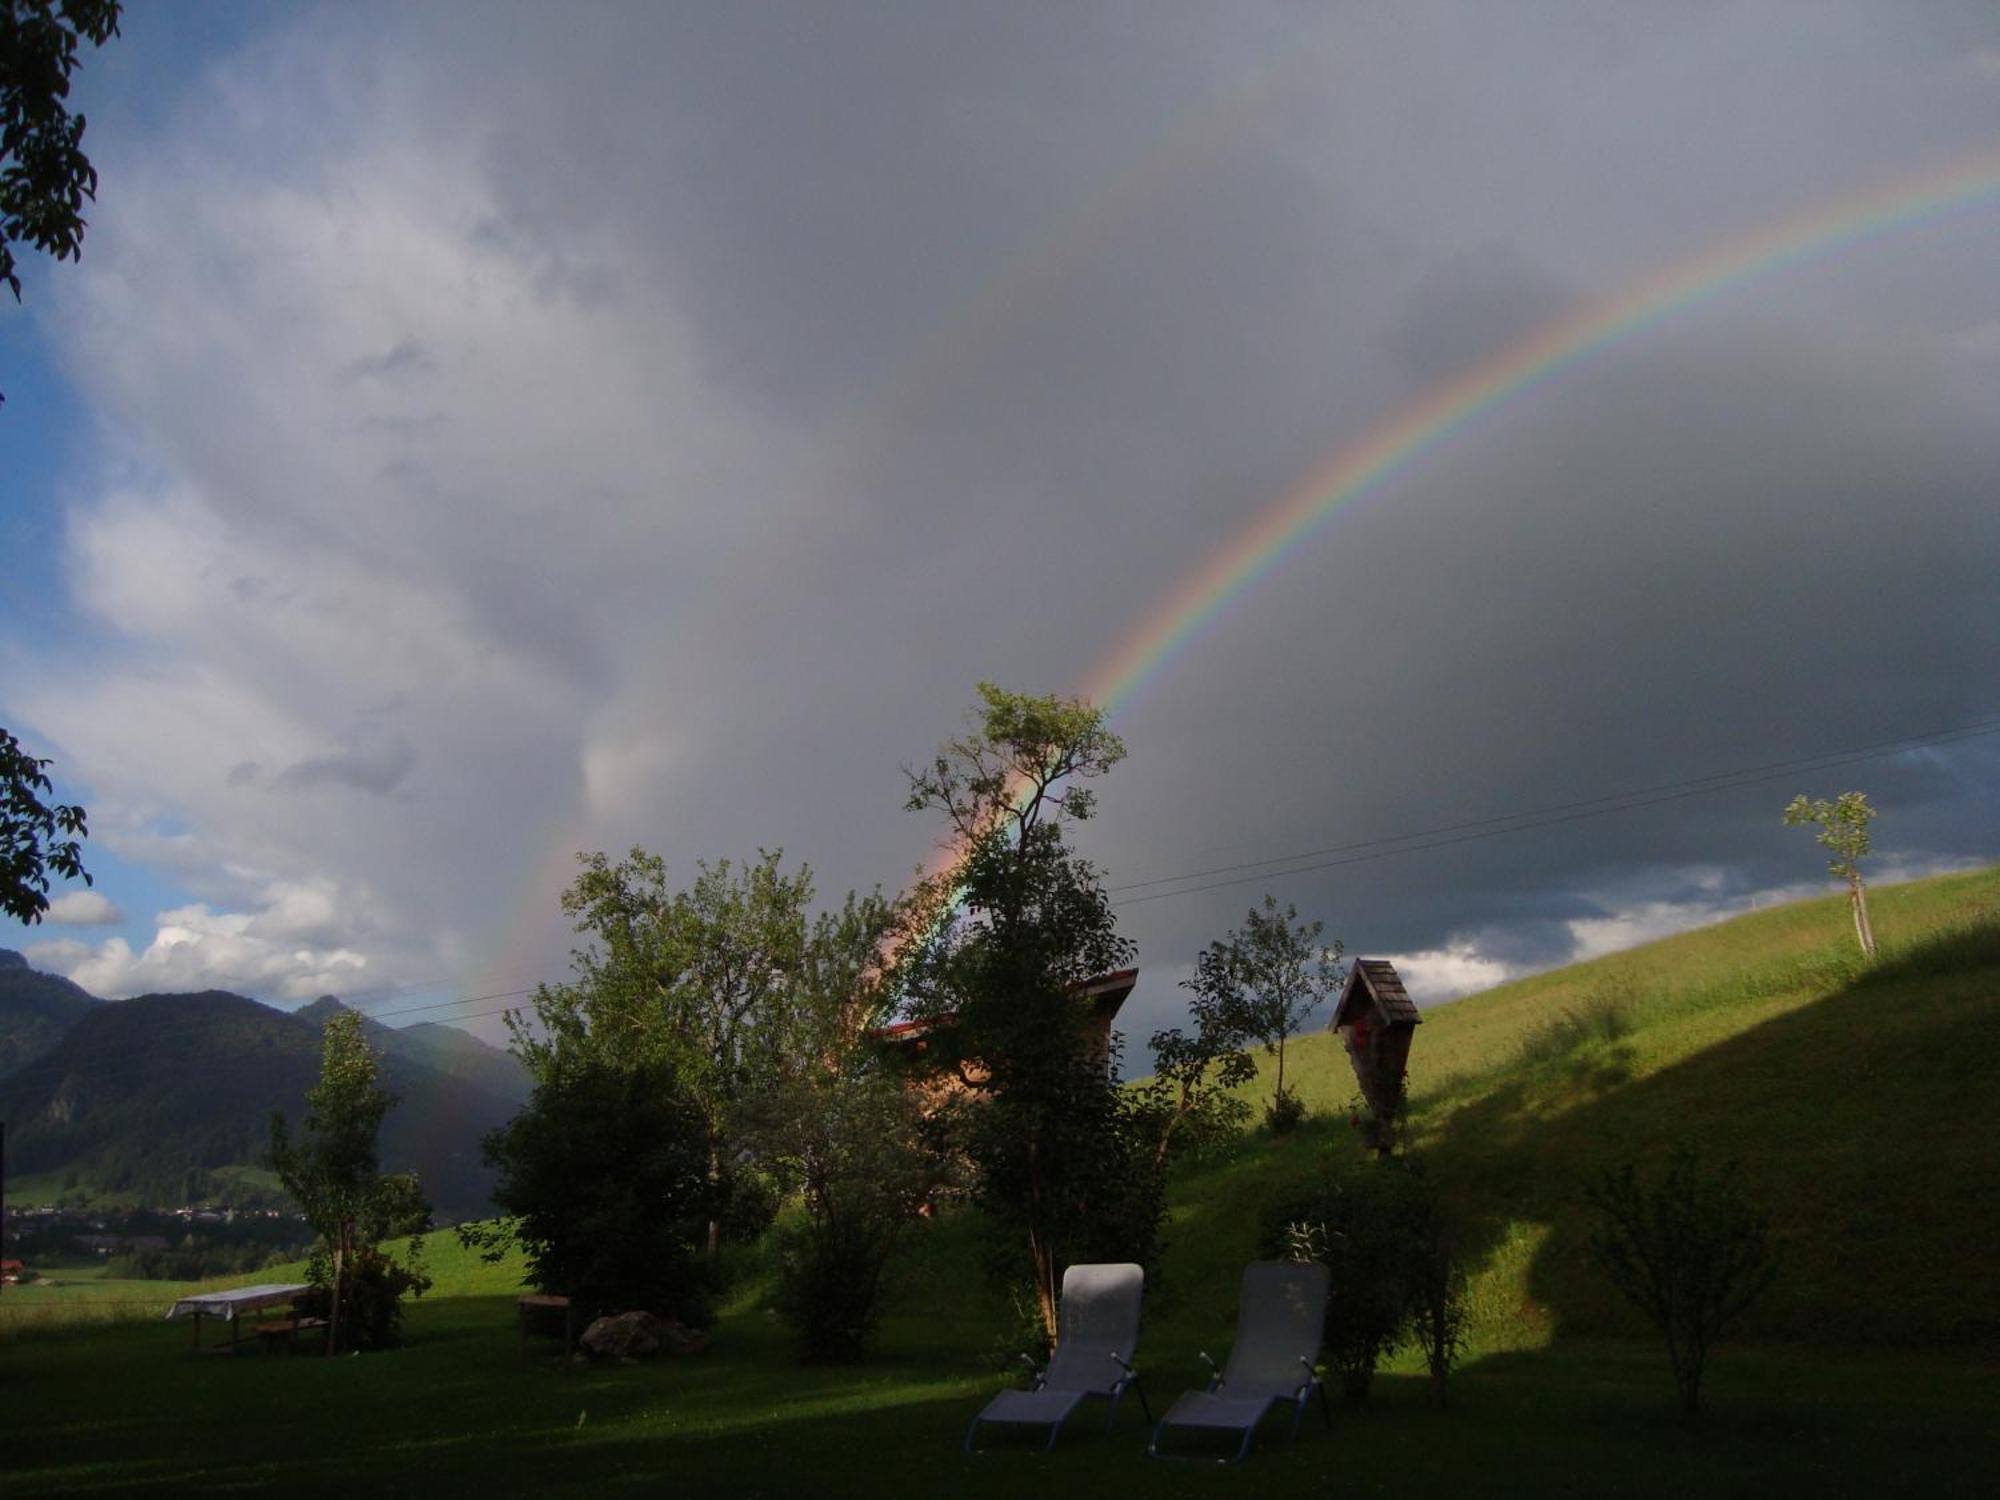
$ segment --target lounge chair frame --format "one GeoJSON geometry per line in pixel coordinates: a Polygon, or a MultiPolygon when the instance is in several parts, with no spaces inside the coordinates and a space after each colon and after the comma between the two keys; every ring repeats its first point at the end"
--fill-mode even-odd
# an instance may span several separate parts
{"type": "Polygon", "coordinates": [[[1220,1369],[1205,1351],[1201,1356],[1210,1375],[1201,1391],[1183,1393],[1155,1427],[1147,1449],[1151,1457],[1193,1459],[1206,1455],[1168,1453],[1160,1446],[1168,1430],[1173,1427],[1242,1432],[1236,1452],[1217,1461],[1238,1462],[1247,1457],[1258,1428],[1275,1405],[1291,1405],[1290,1441],[1295,1445],[1306,1408],[1316,1392],[1325,1427],[1331,1430],[1331,1413],[1323,1381],[1315,1365],[1320,1348],[1329,1276],[1324,1266],[1266,1261],[1246,1267],[1239,1313],[1239,1326],[1253,1323],[1245,1314],[1257,1297],[1274,1291],[1304,1297],[1301,1307],[1310,1312],[1310,1328],[1296,1330],[1295,1342],[1305,1344],[1307,1352],[1293,1352],[1298,1374],[1281,1379],[1255,1366],[1268,1360],[1271,1351],[1252,1347],[1260,1334],[1267,1340],[1283,1334],[1253,1326],[1243,1328],[1232,1348],[1228,1369],[1220,1369]],[[1236,1389],[1247,1394],[1231,1394],[1232,1379],[1236,1389]]]}
{"type": "Polygon", "coordinates": [[[1050,1432],[1042,1451],[1052,1451],[1069,1416],[1088,1396],[1101,1395],[1110,1399],[1104,1430],[1112,1430],[1127,1390],[1136,1394],[1148,1426],[1154,1421],[1141,1380],[1130,1358],[1135,1349],[1144,1272],[1136,1265],[1071,1266],[1065,1274],[1062,1302],[1063,1339],[1045,1368],[1022,1356],[1034,1375],[1028,1391],[1002,1391],[970,1421],[963,1443],[965,1453],[974,1453],[981,1424],[1036,1427],[1046,1424],[1050,1432]],[[1130,1314],[1115,1339],[1122,1347],[1104,1347],[1103,1339],[1090,1339],[1072,1319],[1072,1307],[1102,1314],[1104,1301],[1130,1297],[1130,1314]]]}

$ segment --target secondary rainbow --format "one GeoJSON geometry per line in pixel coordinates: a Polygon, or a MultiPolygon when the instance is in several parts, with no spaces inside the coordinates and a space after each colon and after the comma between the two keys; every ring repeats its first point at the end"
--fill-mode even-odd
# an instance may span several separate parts
{"type": "MultiPolygon", "coordinates": [[[[1127,707],[1228,604],[1251,590],[1344,507],[1380,490],[1407,468],[1462,434],[1478,420],[1548,384],[1586,360],[1681,313],[1803,265],[1946,217],[2000,203],[2000,151],[1990,151],[1881,187],[1842,196],[1703,252],[1535,330],[1494,357],[1424,393],[1371,432],[1333,453],[1167,595],[1081,682],[1077,693],[1114,714],[1127,707]]],[[[928,866],[933,875],[948,872],[959,856],[944,850],[928,866]]]]}
{"type": "MultiPolygon", "coordinates": [[[[1411,465],[1465,433],[1478,419],[1503,410],[1591,358],[1681,313],[1824,258],[2000,200],[2000,150],[1991,150],[1871,189],[1839,196],[1667,267],[1619,292],[1542,326],[1489,360],[1431,389],[1354,442],[1335,451],[1174,588],[1078,684],[1077,693],[1115,715],[1129,705],[1229,603],[1250,591],[1343,508],[1381,490],[1411,465]]],[[[568,871],[568,844],[558,836],[530,874],[528,884],[539,907],[568,871]]],[[[934,855],[925,872],[943,875],[959,861],[949,848],[934,855]]],[[[527,923],[515,922],[512,944],[522,943],[527,923]]]]}

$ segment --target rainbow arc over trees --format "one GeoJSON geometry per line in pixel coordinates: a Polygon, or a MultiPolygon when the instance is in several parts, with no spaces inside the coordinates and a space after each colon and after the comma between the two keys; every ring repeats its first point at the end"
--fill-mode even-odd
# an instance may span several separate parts
{"type": "MultiPolygon", "coordinates": [[[[1158,679],[1186,645],[1349,506],[1382,491],[1408,468],[1467,433],[1481,418],[1503,414],[1587,361],[1685,312],[1809,265],[1921,227],[2000,203],[2000,147],[1833,198],[1709,248],[1543,325],[1487,360],[1431,388],[1355,441],[1336,449],[1166,594],[1078,683],[1074,692],[1116,716],[1158,679]]],[[[565,826],[551,835],[547,857],[531,863],[516,911],[540,913],[566,882],[572,845],[565,826]]],[[[924,867],[926,879],[941,880],[962,862],[962,851],[944,847],[924,867]]],[[[536,924],[524,921],[510,924],[517,943],[536,924]]]]}
{"type": "MultiPolygon", "coordinates": [[[[1496,355],[1427,391],[1359,439],[1336,450],[1171,590],[1083,679],[1076,692],[1115,716],[1165,671],[1183,647],[1323,529],[1338,512],[1380,491],[1409,467],[1449,444],[1481,419],[1549,385],[1595,356],[1687,311],[1807,265],[1937,221],[2000,203],[2000,149],[1838,197],[1710,248],[1540,327],[1496,355]]],[[[932,876],[946,875],[963,856],[945,849],[927,867],[932,876]]]]}

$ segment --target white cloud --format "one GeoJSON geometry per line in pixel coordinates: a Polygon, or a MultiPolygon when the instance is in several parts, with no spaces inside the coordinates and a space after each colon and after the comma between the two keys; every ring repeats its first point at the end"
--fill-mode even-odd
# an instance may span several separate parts
{"type": "Polygon", "coordinates": [[[1413,998],[1421,1003],[1434,1003],[1456,998],[1501,984],[1523,972],[1519,967],[1480,953],[1472,942],[1458,937],[1439,948],[1387,955],[1413,998]]]}
{"type": "MultiPolygon", "coordinates": [[[[143,952],[107,943],[79,966],[78,982],[114,993],[201,983],[299,995],[366,960],[377,985],[493,959],[516,938],[520,877],[553,847],[617,844],[675,793],[674,737],[657,720],[702,629],[727,627],[708,606],[741,547],[780,551],[805,488],[769,482],[791,446],[714,391],[648,246],[578,228],[556,241],[513,225],[497,200],[483,121],[459,116],[392,65],[360,92],[308,42],[293,41],[182,116],[179,134],[131,153],[117,212],[93,223],[92,256],[60,313],[76,376],[119,437],[103,486],[69,516],[71,593],[94,627],[90,657],[25,663],[10,697],[89,790],[95,836],[124,855],[174,867],[204,901],[167,917],[143,952]],[[326,108],[326,126],[288,156],[230,150],[309,95],[326,108]]],[[[564,924],[549,901],[547,956],[558,965],[564,924]]]]}
{"type": "Polygon", "coordinates": [[[44,918],[51,924],[74,926],[100,926],[117,925],[125,920],[123,912],[99,891],[88,889],[66,892],[52,900],[44,918]]]}
{"type": "Polygon", "coordinates": [[[121,937],[110,938],[93,950],[74,942],[39,945],[31,955],[39,965],[59,971],[92,993],[112,999],[145,993],[227,989],[266,999],[305,1000],[326,992],[356,991],[371,982],[374,973],[365,954],[340,942],[342,933],[367,930],[367,922],[351,920],[331,884],[273,882],[266,903],[254,912],[219,912],[199,903],[159,913],[154,939],[138,952],[121,937]]]}
{"type": "MultiPolygon", "coordinates": [[[[1426,1004],[1462,997],[1543,970],[1597,958],[1760,909],[1837,893],[1832,881],[1812,881],[1732,893],[1727,890],[1726,872],[1713,867],[1695,867],[1655,877],[1704,894],[1686,899],[1612,900],[1603,914],[1567,920],[1568,951],[1537,963],[1523,963],[1485,951],[1478,936],[1456,933],[1438,948],[1389,955],[1413,997],[1426,1004]]],[[[1975,859],[1886,853],[1874,860],[1875,868],[1864,872],[1873,884],[1884,885],[1979,867],[1975,859]]]]}
{"type": "Polygon", "coordinates": [[[24,955],[32,966],[44,972],[65,974],[90,956],[91,950],[85,942],[71,937],[34,942],[26,946],[24,955]]]}

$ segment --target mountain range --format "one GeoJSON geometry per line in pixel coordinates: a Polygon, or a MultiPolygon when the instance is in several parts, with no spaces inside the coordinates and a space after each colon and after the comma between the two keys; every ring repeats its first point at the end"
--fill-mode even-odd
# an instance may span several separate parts
{"type": "MultiPolygon", "coordinates": [[[[33,970],[20,955],[0,949],[0,1120],[5,1120],[9,1175],[51,1181],[65,1191],[152,1207],[173,1207],[194,1201],[277,1205],[284,1197],[262,1165],[273,1111],[298,1122],[319,1072],[322,1025],[341,1002],[328,995],[293,1013],[226,991],[149,995],[118,1001],[99,1000],[65,979],[33,970]]],[[[364,1033],[381,1058],[381,1084],[399,1100],[381,1127],[380,1156],[385,1171],[415,1170],[440,1217],[455,1219],[488,1213],[492,1174],[480,1158],[480,1138],[514,1114],[529,1092],[526,1076],[511,1056],[454,1027],[432,1023],[397,1029],[364,1018],[364,1033]]]]}

